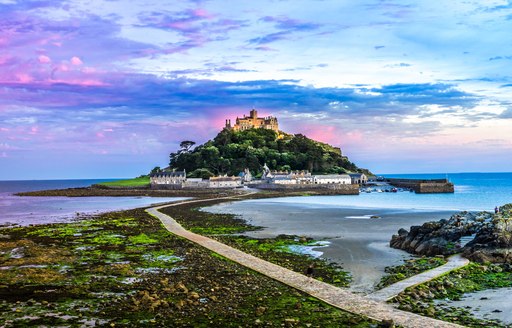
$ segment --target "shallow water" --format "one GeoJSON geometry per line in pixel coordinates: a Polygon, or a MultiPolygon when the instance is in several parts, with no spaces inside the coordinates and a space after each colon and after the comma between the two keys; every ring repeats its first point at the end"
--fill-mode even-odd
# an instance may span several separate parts
{"type": "Polygon", "coordinates": [[[91,186],[91,184],[100,182],[105,180],[51,180],[49,181],[0,181],[0,225],[5,224],[16,224],[21,225],[55,223],[56,222],[65,222],[76,217],[86,215],[91,215],[113,211],[132,209],[158,203],[176,201],[187,198],[168,197],[162,198],[140,197],[26,197],[14,196],[13,194],[17,192],[51,189],[56,189],[91,186]]]}
{"type": "Polygon", "coordinates": [[[415,211],[400,209],[362,209],[331,206],[310,206],[303,201],[306,197],[294,197],[296,203],[279,203],[274,200],[243,201],[218,205],[205,209],[215,213],[230,213],[239,215],[253,225],[266,227],[262,230],[245,233],[256,238],[274,237],[280,234],[305,236],[329,241],[329,245],[313,250],[323,253],[321,257],[342,265],[344,269],[350,272],[353,278],[351,289],[357,292],[370,292],[384,274],[385,267],[400,264],[403,260],[412,257],[404,251],[389,248],[390,237],[402,227],[408,228],[412,225],[419,225],[426,221],[437,220],[448,217],[455,212],[447,211],[415,211]],[[375,215],[379,218],[370,218],[375,215]]]}
{"type": "Polygon", "coordinates": [[[444,303],[448,303],[448,305],[463,308],[469,306],[472,313],[479,318],[492,319],[496,319],[506,324],[512,324],[512,302],[510,301],[512,293],[512,288],[501,288],[497,289],[486,290],[473,293],[467,294],[459,301],[455,301],[441,302],[444,303]]]}

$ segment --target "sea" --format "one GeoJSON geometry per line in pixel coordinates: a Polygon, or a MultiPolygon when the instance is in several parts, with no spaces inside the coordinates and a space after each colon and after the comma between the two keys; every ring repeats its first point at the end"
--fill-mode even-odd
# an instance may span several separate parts
{"type": "MultiPolygon", "coordinates": [[[[506,173],[466,173],[444,174],[388,174],[384,177],[428,179],[447,178],[455,184],[455,194],[417,194],[409,192],[390,193],[364,192],[357,196],[316,196],[300,198],[300,206],[312,208],[319,207],[374,208],[391,208],[407,210],[437,210],[460,211],[465,210],[478,211],[485,210],[492,211],[497,206],[512,202],[512,172],[506,173]]],[[[151,204],[177,200],[176,198],[127,197],[82,197],[78,198],[58,197],[24,197],[14,196],[16,192],[84,187],[97,183],[116,179],[83,179],[81,180],[40,180],[0,181],[0,224],[12,223],[21,225],[60,222],[76,217],[77,213],[85,215],[118,210],[129,209],[146,206],[151,204]]],[[[281,204],[296,204],[299,200],[295,197],[285,197],[268,200],[255,200],[254,202],[281,204]]]]}
{"type": "Polygon", "coordinates": [[[106,181],[112,181],[117,179],[85,179],[83,180],[34,180],[12,181],[0,181],[0,225],[19,225],[42,224],[62,222],[68,222],[77,218],[113,211],[144,207],[153,204],[180,200],[185,198],[176,198],[164,197],[160,198],[144,197],[21,197],[13,194],[20,192],[83,187],[106,181]]]}
{"type": "Polygon", "coordinates": [[[284,234],[310,237],[325,242],[322,246],[313,248],[314,254],[331,262],[337,263],[352,274],[351,291],[367,293],[372,291],[385,273],[385,267],[400,264],[412,256],[406,252],[388,247],[392,236],[402,228],[408,229],[412,226],[447,218],[462,211],[493,211],[496,206],[512,203],[512,173],[459,173],[457,174],[423,174],[383,175],[387,177],[425,179],[448,178],[455,186],[455,192],[447,194],[417,194],[409,191],[389,192],[376,192],[374,187],[368,187],[370,192],[363,192],[358,195],[313,196],[247,200],[220,204],[202,209],[209,212],[235,214],[256,226],[264,227],[260,230],[247,232],[248,236],[258,238],[269,238],[284,234]]]}

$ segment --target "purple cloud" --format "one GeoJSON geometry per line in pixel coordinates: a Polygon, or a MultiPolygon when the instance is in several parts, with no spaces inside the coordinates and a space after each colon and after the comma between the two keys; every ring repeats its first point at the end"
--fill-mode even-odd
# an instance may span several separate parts
{"type": "Polygon", "coordinates": [[[282,16],[274,17],[270,16],[266,16],[262,18],[261,17],[260,21],[271,23],[273,23],[275,28],[279,30],[278,32],[270,33],[263,36],[250,39],[248,43],[260,45],[264,45],[281,40],[289,39],[292,34],[299,32],[309,32],[314,31],[320,28],[322,26],[319,24],[311,23],[289,18],[290,17],[282,16]]]}
{"type": "Polygon", "coordinates": [[[225,39],[228,32],[247,26],[247,21],[219,18],[215,15],[203,9],[191,9],[179,12],[148,12],[140,14],[138,18],[140,22],[137,26],[142,27],[150,27],[179,33],[185,40],[177,43],[171,44],[161,52],[167,54],[185,52],[193,48],[200,47],[209,42],[223,40],[225,39]]]}

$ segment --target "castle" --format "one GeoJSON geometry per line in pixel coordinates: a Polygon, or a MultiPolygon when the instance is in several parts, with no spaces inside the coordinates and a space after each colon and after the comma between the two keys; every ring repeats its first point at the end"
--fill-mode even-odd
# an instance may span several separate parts
{"type": "Polygon", "coordinates": [[[226,118],[226,128],[231,129],[235,131],[242,131],[253,128],[258,128],[269,129],[277,132],[279,131],[277,118],[272,116],[262,118],[258,117],[257,109],[252,109],[249,116],[244,115],[244,118],[236,118],[236,122],[235,125],[231,126],[231,120],[226,118]]]}

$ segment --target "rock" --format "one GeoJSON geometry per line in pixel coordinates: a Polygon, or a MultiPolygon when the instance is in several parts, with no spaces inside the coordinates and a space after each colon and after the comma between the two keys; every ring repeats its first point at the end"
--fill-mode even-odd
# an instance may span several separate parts
{"type": "Polygon", "coordinates": [[[260,316],[264,314],[266,311],[267,310],[266,307],[260,306],[256,309],[256,312],[255,310],[256,315],[260,316]]]}
{"type": "Polygon", "coordinates": [[[192,292],[188,294],[188,298],[191,299],[192,299],[196,300],[200,298],[199,294],[196,292],[192,292]]]}
{"type": "Polygon", "coordinates": [[[475,213],[461,212],[443,220],[427,222],[420,226],[411,226],[409,231],[402,228],[391,238],[390,245],[393,248],[401,249],[413,254],[429,256],[444,256],[462,252],[462,255],[473,261],[499,263],[512,263],[512,213],[496,215],[488,212],[475,213]],[[462,247],[460,241],[461,237],[475,235],[475,238],[462,247]]]}
{"type": "Polygon", "coordinates": [[[384,328],[394,328],[395,326],[394,321],[391,319],[387,320],[384,320],[380,322],[379,327],[384,328]]]}

